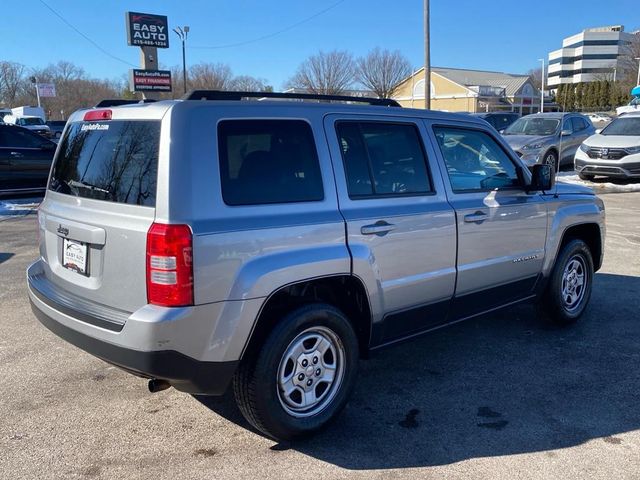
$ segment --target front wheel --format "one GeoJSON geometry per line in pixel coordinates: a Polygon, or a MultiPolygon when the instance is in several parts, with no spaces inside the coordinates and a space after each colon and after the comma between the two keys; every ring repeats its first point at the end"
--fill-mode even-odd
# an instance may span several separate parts
{"type": "Polygon", "coordinates": [[[595,176],[594,175],[579,173],[578,175],[581,180],[588,181],[593,181],[595,176]]]}
{"type": "Polygon", "coordinates": [[[289,440],[305,436],[323,427],[339,413],[346,404],[355,381],[358,359],[358,341],[350,322],[341,311],[329,305],[313,304],[296,309],[280,321],[253,355],[244,359],[234,379],[234,392],[237,404],[248,422],[265,434],[278,440],[289,440]]]}
{"type": "Polygon", "coordinates": [[[588,245],[583,240],[575,239],[568,242],[560,251],[544,294],[540,301],[540,305],[551,321],[559,325],[567,325],[576,322],[584,311],[590,298],[594,273],[593,259],[588,245]]]}
{"type": "Polygon", "coordinates": [[[543,161],[545,162],[543,163],[552,166],[552,170],[555,174],[558,170],[558,157],[555,151],[551,150],[546,153],[545,153],[543,161]]]}

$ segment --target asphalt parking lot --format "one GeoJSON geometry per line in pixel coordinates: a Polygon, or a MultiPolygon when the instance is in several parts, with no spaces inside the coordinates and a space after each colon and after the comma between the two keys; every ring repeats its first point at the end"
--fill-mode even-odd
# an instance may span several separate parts
{"type": "Polygon", "coordinates": [[[277,444],[249,430],[229,398],[198,398],[171,390],[148,394],[145,381],[115,369],[56,338],[36,321],[28,305],[24,277],[25,268],[36,256],[35,215],[0,218],[0,479],[65,478],[190,479],[241,478],[280,479],[293,478],[486,478],[568,478],[637,479],[640,466],[640,197],[638,193],[605,194],[608,231],[603,269],[596,276],[591,304],[580,324],[568,329],[553,329],[540,322],[531,306],[524,305],[454,326],[380,353],[362,364],[355,396],[336,423],[311,440],[289,445],[277,444]]]}

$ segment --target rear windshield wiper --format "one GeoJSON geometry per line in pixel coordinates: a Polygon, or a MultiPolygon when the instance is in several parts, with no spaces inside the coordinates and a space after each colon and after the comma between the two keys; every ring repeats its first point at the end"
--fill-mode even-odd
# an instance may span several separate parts
{"type": "Polygon", "coordinates": [[[69,180],[67,181],[62,181],[70,188],[83,188],[107,194],[111,194],[110,190],[99,187],[90,183],[81,181],[73,180],[69,180]]]}

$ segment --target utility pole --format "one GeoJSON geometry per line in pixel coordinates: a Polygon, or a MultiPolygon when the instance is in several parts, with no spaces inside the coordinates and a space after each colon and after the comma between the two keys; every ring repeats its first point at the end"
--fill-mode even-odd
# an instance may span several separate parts
{"type": "Polygon", "coordinates": [[[430,83],[431,72],[430,59],[430,39],[429,0],[424,0],[424,24],[425,58],[425,109],[431,109],[431,92],[430,83]]]}
{"type": "Polygon", "coordinates": [[[185,26],[183,27],[179,27],[172,29],[181,40],[182,44],[182,51],[183,73],[183,81],[184,93],[187,94],[187,81],[186,60],[185,45],[189,30],[190,30],[189,26],[185,26]]]}
{"type": "Polygon", "coordinates": [[[538,60],[542,62],[541,83],[541,90],[540,109],[540,113],[544,113],[544,97],[545,75],[545,62],[544,58],[542,58],[538,60]]]}
{"type": "Polygon", "coordinates": [[[640,85],[640,57],[636,57],[635,60],[637,60],[639,62],[638,65],[638,72],[636,85],[640,85]]]}

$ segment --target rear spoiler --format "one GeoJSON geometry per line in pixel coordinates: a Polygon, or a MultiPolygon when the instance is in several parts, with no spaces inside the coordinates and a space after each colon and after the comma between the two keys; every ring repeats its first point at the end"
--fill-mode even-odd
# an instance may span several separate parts
{"type": "Polygon", "coordinates": [[[136,100],[134,99],[130,100],[126,99],[105,99],[96,104],[93,108],[104,108],[114,106],[118,106],[135,104],[144,103],[152,103],[156,101],[152,99],[136,100]]]}

